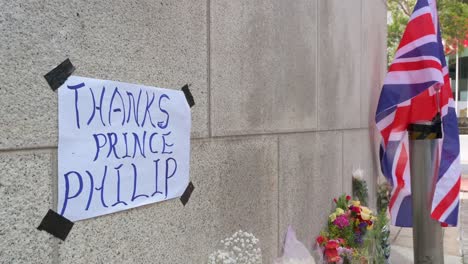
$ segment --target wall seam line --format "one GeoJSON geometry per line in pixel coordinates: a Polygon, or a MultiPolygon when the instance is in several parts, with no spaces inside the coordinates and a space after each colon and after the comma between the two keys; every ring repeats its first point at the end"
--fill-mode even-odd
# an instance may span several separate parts
{"type": "MultiPolygon", "coordinates": [[[[280,137],[278,134],[277,139],[277,243],[276,247],[277,251],[281,250],[280,249],[281,241],[281,236],[280,232],[281,228],[280,224],[280,194],[281,196],[280,187],[280,172],[281,174],[280,165],[280,137]]],[[[277,252],[278,257],[280,252],[278,252],[277,252]]]]}
{"type": "MultiPolygon", "coordinates": [[[[349,131],[354,131],[369,130],[369,127],[356,127],[352,128],[336,129],[312,130],[299,131],[281,132],[272,132],[248,134],[233,134],[220,136],[202,137],[197,137],[189,139],[192,141],[201,141],[211,139],[226,139],[249,138],[259,136],[279,136],[290,135],[307,134],[324,132],[349,131]]],[[[0,154],[9,153],[28,152],[32,152],[36,151],[40,152],[45,151],[58,149],[58,146],[39,146],[37,147],[22,147],[12,148],[0,149],[0,154]]]]}
{"type": "MultiPolygon", "coordinates": [[[[57,149],[53,149],[51,152],[50,159],[51,169],[51,173],[50,177],[52,190],[52,196],[50,208],[51,208],[56,211],[55,205],[57,204],[58,196],[57,190],[58,190],[58,153],[57,149]]],[[[52,263],[55,264],[59,264],[60,262],[59,243],[57,239],[52,239],[53,246],[53,250],[52,263]]]]}
{"type": "Polygon", "coordinates": [[[207,84],[208,100],[207,105],[208,105],[207,109],[208,113],[208,136],[211,137],[212,135],[211,114],[211,14],[210,10],[211,8],[211,4],[210,0],[207,0],[206,21],[207,33],[207,84]]]}
{"type": "MultiPolygon", "coordinates": [[[[278,136],[291,135],[304,134],[313,133],[326,132],[347,131],[353,131],[368,130],[369,128],[367,127],[363,128],[357,127],[357,128],[335,129],[313,130],[298,131],[280,132],[276,132],[268,133],[270,132],[263,133],[241,134],[232,134],[220,136],[212,136],[213,139],[236,138],[241,137],[268,136],[278,136]]],[[[199,138],[202,139],[204,138],[199,138]]]]}
{"type": "MultiPolygon", "coordinates": [[[[344,137],[345,131],[341,131],[341,165],[342,183],[342,193],[346,192],[345,187],[345,183],[344,166],[344,137]]],[[[351,185],[351,190],[352,190],[352,186],[351,185]]],[[[352,191],[351,192],[350,196],[351,194],[352,196],[352,191]]]]}
{"type": "Polygon", "coordinates": [[[34,151],[38,152],[42,152],[46,151],[55,150],[57,149],[57,146],[40,146],[38,147],[23,147],[12,148],[0,149],[0,154],[8,153],[27,152],[34,152],[34,151]]]}
{"type": "Polygon", "coordinates": [[[316,126],[318,130],[320,128],[319,111],[320,113],[319,99],[320,95],[319,80],[320,76],[319,51],[320,51],[319,44],[320,46],[319,37],[319,20],[320,22],[319,16],[320,12],[319,8],[320,8],[319,4],[320,0],[317,0],[316,3],[316,24],[315,22],[316,28],[316,40],[315,63],[316,67],[315,72],[315,79],[316,99],[315,97],[316,110],[317,110],[315,114],[316,116],[316,126]]]}
{"type": "MultiPolygon", "coordinates": [[[[359,64],[360,64],[359,69],[359,79],[360,84],[359,89],[362,94],[362,76],[363,52],[363,16],[364,14],[363,9],[363,5],[362,0],[360,2],[360,49],[360,54],[359,59],[360,57],[359,64]]],[[[360,101],[359,105],[360,109],[359,115],[360,121],[359,125],[361,128],[362,124],[362,100],[361,102],[362,97],[360,95],[359,99],[360,101]]]]}

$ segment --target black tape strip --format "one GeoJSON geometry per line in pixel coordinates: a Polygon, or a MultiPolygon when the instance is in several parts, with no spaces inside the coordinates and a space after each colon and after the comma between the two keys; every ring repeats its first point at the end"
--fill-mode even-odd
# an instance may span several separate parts
{"type": "Polygon", "coordinates": [[[74,224],[74,223],[69,220],[66,218],[49,209],[49,210],[38,227],[36,228],[39,230],[43,230],[64,241],[68,235],[74,224]]]}
{"type": "Polygon", "coordinates": [[[54,91],[60,87],[67,80],[70,75],[74,72],[75,68],[72,64],[70,60],[67,57],[67,59],[55,68],[45,75],[44,76],[48,83],[52,89],[54,91]]]}
{"type": "Polygon", "coordinates": [[[421,123],[417,123],[411,124],[408,126],[408,130],[410,139],[415,140],[420,140],[431,139],[442,138],[442,127],[440,113],[437,113],[431,122],[421,123]]]}
{"type": "Polygon", "coordinates": [[[195,188],[191,181],[186,188],[186,189],[182,195],[180,199],[183,205],[185,206],[188,202],[190,198],[191,194],[195,188]]]}
{"type": "Polygon", "coordinates": [[[441,127],[441,123],[432,123],[430,124],[411,124],[408,126],[408,130],[410,135],[410,139],[415,140],[433,139],[442,137],[441,127]]]}
{"type": "Polygon", "coordinates": [[[195,104],[195,102],[193,97],[189,89],[189,85],[187,84],[184,86],[183,86],[181,90],[183,91],[187,101],[190,107],[194,106],[195,104]]]}

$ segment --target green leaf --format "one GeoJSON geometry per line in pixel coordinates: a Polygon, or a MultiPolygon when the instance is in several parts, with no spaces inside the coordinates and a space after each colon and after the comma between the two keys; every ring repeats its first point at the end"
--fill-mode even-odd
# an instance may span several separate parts
{"type": "MultiPolygon", "coordinates": [[[[446,42],[456,44],[458,43],[458,47],[460,54],[464,50],[463,42],[468,32],[468,4],[460,0],[438,0],[438,13],[441,27],[442,37],[446,42]]],[[[388,37],[387,42],[387,48],[388,64],[390,65],[392,61],[413,9],[416,3],[416,0],[388,0],[388,10],[390,14],[391,22],[388,23],[387,32],[388,37]]]]}

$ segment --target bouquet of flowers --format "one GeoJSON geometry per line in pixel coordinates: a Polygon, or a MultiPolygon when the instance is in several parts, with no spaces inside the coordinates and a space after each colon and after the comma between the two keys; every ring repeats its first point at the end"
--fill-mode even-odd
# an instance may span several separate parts
{"type": "Polygon", "coordinates": [[[322,230],[316,241],[324,257],[325,263],[350,263],[354,262],[361,263],[368,263],[368,245],[365,244],[365,237],[369,229],[372,230],[376,218],[368,207],[361,205],[359,200],[354,200],[349,196],[344,195],[334,200],[336,207],[333,213],[329,215],[328,223],[326,228],[322,230]]]}
{"type": "Polygon", "coordinates": [[[368,190],[367,183],[364,179],[363,174],[364,176],[364,171],[360,169],[358,169],[352,172],[352,195],[356,198],[361,202],[361,204],[367,205],[368,203],[368,190]]]}

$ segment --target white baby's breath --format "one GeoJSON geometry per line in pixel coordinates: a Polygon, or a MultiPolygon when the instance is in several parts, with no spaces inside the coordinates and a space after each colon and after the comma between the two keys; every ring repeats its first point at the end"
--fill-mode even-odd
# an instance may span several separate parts
{"type": "Polygon", "coordinates": [[[220,241],[222,248],[217,250],[210,255],[208,261],[209,264],[261,264],[262,260],[261,249],[256,245],[259,241],[253,234],[239,230],[230,237],[220,241]]]}
{"type": "Polygon", "coordinates": [[[364,171],[362,169],[358,168],[359,169],[354,170],[352,174],[352,177],[358,180],[363,180],[364,171]]]}

